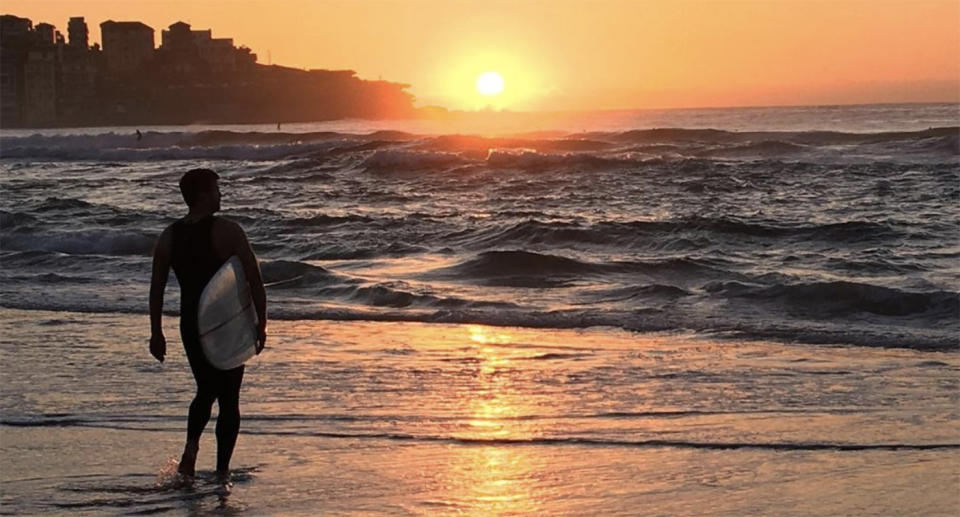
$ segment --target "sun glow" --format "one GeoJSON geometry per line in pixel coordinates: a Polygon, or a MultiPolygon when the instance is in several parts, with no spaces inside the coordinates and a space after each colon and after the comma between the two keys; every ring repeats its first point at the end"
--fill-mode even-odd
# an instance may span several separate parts
{"type": "MultiPolygon", "coordinates": [[[[422,104],[443,106],[452,110],[475,111],[524,111],[550,108],[541,102],[557,92],[558,85],[557,68],[544,54],[544,50],[525,36],[520,27],[515,35],[503,38],[492,38],[489,34],[477,32],[477,28],[471,23],[469,26],[458,27],[454,44],[437,46],[437,55],[430,66],[434,72],[434,83],[428,91],[425,87],[423,98],[418,97],[422,104]]],[[[512,24],[499,18],[490,22],[495,25],[512,24]]]]}
{"type": "Polygon", "coordinates": [[[485,96],[494,96],[503,92],[505,84],[503,78],[498,72],[492,71],[488,71],[477,77],[476,84],[476,88],[479,93],[485,96]]]}

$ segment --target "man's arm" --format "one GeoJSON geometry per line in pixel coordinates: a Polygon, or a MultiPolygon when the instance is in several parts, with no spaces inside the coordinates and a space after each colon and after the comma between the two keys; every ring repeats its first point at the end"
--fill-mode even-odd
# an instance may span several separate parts
{"type": "Polygon", "coordinates": [[[237,255],[240,260],[251,291],[251,295],[258,317],[258,341],[257,354],[265,347],[267,315],[266,310],[266,295],[261,273],[258,262],[245,233],[240,226],[232,222],[226,222],[228,244],[231,254],[237,255]]]}
{"type": "Polygon", "coordinates": [[[172,231],[169,227],[163,231],[158,240],[154,250],[149,303],[151,326],[150,352],[156,359],[162,363],[165,357],[166,347],[165,339],[162,328],[162,316],[164,293],[165,287],[168,279],[171,255],[172,231]]]}

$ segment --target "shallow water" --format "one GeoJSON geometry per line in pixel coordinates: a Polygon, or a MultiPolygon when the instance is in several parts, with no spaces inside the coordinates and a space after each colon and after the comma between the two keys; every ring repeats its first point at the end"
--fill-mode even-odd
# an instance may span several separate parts
{"type": "Polygon", "coordinates": [[[152,361],[146,349],[149,326],[145,316],[4,310],[0,319],[4,364],[1,396],[4,513],[83,511],[93,514],[215,512],[370,515],[638,514],[687,515],[951,515],[960,500],[955,488],[960,476],[960,435],[957,431],[960,360],[955,353],[844,346],[784,345],[769,342],[713,341],[691,334],[638,334],[612,329],[558,330],[399,322],[279,321],[272,323],[269,349],[249,364],[242,395],[243,425],[233,467],[238,469],[231,494],[223,501],[211,479],[215,448],[211,423],[201,445],[201,479],[192,490],[157,482],[166,465],[180,452],[192,382],[170,318],[167,329],[170,351],[164,366],[152,361]]]}

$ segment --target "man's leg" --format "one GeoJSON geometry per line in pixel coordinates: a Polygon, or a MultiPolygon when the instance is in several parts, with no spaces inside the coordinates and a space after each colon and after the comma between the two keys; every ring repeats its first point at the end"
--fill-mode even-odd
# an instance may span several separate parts
{"type": "Polygon", "coordinates": [[[217,474],[222,475],[229,474],[229,466],[239,431],[240,423],[239,394],[244,372],[244,365],[222,373],[218,402],[219,408],[216,430],[217,444],[217,474]]]}
{"type": "Polygon", "coordinates": [[[183,475],[194,476],[200,437],[211,416],[212,405],[217,396],[216,385],[216,371],[205,361],[195,330],[181,331],[186,354],[196,385],[196,394],[189,407],[186,443],[178,471],[183,475]]]}
{"type": "Polygon", "coordinates": [[[201,384],[198,378],[197,392],[189,408],[186,444],[184,450],[178,470],[182,475],[195,476],[195,466],[200,437],[210,418],[212,405],[216,397],[216,393],[205,383],[201,384]]]}

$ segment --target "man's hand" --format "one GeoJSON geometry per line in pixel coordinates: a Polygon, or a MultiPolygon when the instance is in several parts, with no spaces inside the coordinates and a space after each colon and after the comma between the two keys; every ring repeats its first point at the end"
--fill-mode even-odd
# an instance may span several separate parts
{"type": "Polygon", "coordinates": [[[256,354],[259,355],[265,347],[266,337],[266,322],[264,321],[258,325],[258,335],[256,347],[256,354]]]}
{"type": "Polygon", "coordinates": [[[161,363],[165,362],[164,361],[166,350],[166,343],[164,335],[162,333],[155,333],[151,335],[150,344],[150,353],[161,363]]]}

